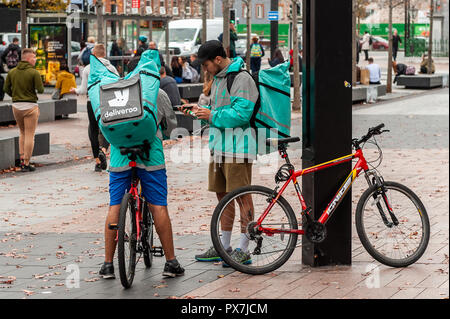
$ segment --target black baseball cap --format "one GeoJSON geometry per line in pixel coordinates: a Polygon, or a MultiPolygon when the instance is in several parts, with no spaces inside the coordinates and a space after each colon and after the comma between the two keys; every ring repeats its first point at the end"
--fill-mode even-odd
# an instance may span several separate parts
{"type": "Polygon", "coordinates": [[[217,56],[226,57],[226,55],[225,51],[221,42],[217,40],[210,40],[201,45],[197,53],[199,62],[203,64],[206,60],[210,60],[216,58],[217,56]]]}

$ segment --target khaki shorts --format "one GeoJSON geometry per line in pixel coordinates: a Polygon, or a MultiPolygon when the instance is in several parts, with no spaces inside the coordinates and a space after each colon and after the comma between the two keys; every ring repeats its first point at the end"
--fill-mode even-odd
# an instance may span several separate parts
{"type": "Polygon", "coordinates": [[[245,162],[243,163],[221,163],[211,162],[209,166],[209,174],[208,178],[209,182],[208,190],[212,192],[219,193],[227,193],[232,191],[240,187],[251,185],[252,169],[252,163],[245,162]]]}

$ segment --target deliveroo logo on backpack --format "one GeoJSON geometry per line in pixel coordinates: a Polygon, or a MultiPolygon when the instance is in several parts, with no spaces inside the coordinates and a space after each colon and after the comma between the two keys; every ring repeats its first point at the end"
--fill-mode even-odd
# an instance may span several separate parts
{"type": "Polygon", "coordinates": [[[124,90],[114,91],[115,99],[113,99],[108,102],[110,107],[124,107],[127,105],[129,98],[129,90],[128,88],[124,90]]]}
{"type": "Polygon", "coordinates": [[[138,100],[139,93],[133,91],[133,88],[127,88],[123,89],[117,89],[111,90],[107,93],[108,95],[105,100],[106,103],[109,107],[105,109],[102,115],[103,120],[107,122],[113,121],[130,119],[141,115],[141,109],[139,106],[139,98],[138,100]],[[132,97],[136,95],[137,99],[132,97]]]}

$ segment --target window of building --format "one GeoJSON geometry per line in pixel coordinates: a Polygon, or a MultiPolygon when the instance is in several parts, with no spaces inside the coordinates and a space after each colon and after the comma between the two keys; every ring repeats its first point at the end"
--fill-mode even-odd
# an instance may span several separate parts
{"type": "Polygon", "coordinates": [[[173,4],[172,11],[173,15],[178,16],[179,14],[179,10],[178,6],[179,6],[178,0],[173,0],[173,4]]]}
{"type": "Polygon", "coordinates": [[[256,4],[256,18],[261,19],[265,18],[264,17],[264,4],[256,4]]]}

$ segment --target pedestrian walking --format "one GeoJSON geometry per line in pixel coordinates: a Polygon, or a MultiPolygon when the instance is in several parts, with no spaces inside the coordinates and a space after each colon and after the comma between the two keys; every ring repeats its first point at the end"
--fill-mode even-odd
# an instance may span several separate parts
{"type": "MultiPolygon", "coordinates": [[[[245,68],[244,61],[239,57],[233,60],[228,58],[222,44],[216,40],[205,42],[199,49],[198,57],[203,66],[214,78],[211,89],[211,101],[209,105],[200,107],[196,104],[187,105],[180,109],[188,114],[186,107],[190,107],[197,118],[209,123],[210,142],[209,147],[212,155],[209,168],[208,185],[208,190],[215,193],[219,201],[230,192],[240,187],[250,185],[252,176],[252,163],[257,153],[256,141],[252,134],[244,133],[250,126],[250,120],[259,95],[256,85],[250,74],[246,72],[238,72],[245,68]],[[228,89],[227,76],[234,73],[235,77],[230,89],[228,89]],[[233,138],[229,138],[230,129],[233,133],[233,138]]],[[[222,243],[227,250],[232,251],[232,257],[239,262],[246,263],[249,259],[248,248],[249,240],[245,233],[241,234],[240,246],[234,250],[230,247],[231,231],[231,226],[225,223],[222,226],[222,243]]],[[[248,213],[253,211],[251,199],[247,197],[238,203],[241,214],[242,227],[245,228],[252,216],[248,213]]],[[[221,261],[220,257],[212,246],[206,252],[195,256],[197,261],[221,261]]],[[[236,215],[235,211],[229,210],[230,217],[236,215]]]]}
{"type": "Polygon", "coordinates": [[[252,73],[255,73],[259,71],[261,67],[261,62],[262,58],[265,54],[263,46],[259,43],[259,41],[258,37],[253,37],[252,39],[252,43],[250,47],[250,68],[252,73]]]}
{"type": "Polygon", "coordinates": [[[365,61],[368,61],[369,57],[368,53],[370,49],[371,41],[371,36],[368,31],[365,31],[361,44],[362,51],[364,52],[365,56],[365,61]]]}
{"type": "Polygon", "coordinates": [[[269,58],[268,59],[269,64],[271,67],[275,67],[275,66],[284,62],[284,58],[282,53],[280,49],[278,48],[276,48],[274,54],[273,59],[269,58]]]}
{"type": "Polygon", "coordinates": [[[38,99],[37,93],[44,93],[44,88],[40,74],[34,67],[36,63],[36,54],[34,50],[27,48],[21,52],[21,60],[16,67],[9,72],[5,81],[4,90],[8,95],[12,97],[12,108],[14,117],[19,127],[20,132],[19,139],[19,150],[21,171],[26,172],[34,171],[36,168],[30,165],[30,160],[33,152],[35,132],[38,122],[40,111],[37,103],[38,99]]]}
{"type": "MultiPolygon", "coordinates": [[[[90,99],[88,96],[87,106],[87,110],[89,122],[88,131],[92,152],[96,163],[94,169],[97,173],[107,169],[107,164],[106,155],[109,144],[104,137],[99,129],[98,124],[93,111],[90,99]]],[[[119,75],[115,67],[106,58],[106,47],[102,44],[96,44],[92,50],[92,54],[96,57],[112,72],[119,75]]],[[[69,91],[74,94],[81,95],[88,94],[88,89],[87,85],[90,71],[90,64],[84,68],[82,75],[82,82],[79,88],[73,88],[69,91]]]]}
{"type": "Polygon", "coordinates": [[[19,39],[17,38],[13,38],[13,40],[4,51],[1,57],[1,62],[7,65],[9,71],[10,70],[11,70],[17,66],[21,60],[21,49],[19,45],[19,39]]]}
{"type": "Polygon", "coordinates": [[[396,61],[397,57],[397,55],[399,47],[399,43],[402,43],[401,37],[398,35],[398,31],[396,30],[394,30],[393,38],[392,43],[392,52],[394,61],[396,61]]]}

